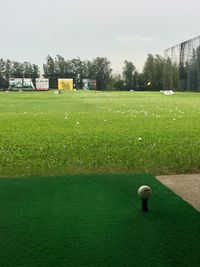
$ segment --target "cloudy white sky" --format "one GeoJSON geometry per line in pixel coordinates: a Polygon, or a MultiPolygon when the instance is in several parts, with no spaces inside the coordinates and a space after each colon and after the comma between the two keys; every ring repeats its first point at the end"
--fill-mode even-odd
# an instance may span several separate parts
{"type": "Polygon", "coordinates": [[[163,55],[165,48],[200,34],[200,17],[199,13],[200,7],[200,0],[136,0],[46,0],[0,0],[0,57],[21,61],[30,61],[41,66],[48,54],[55,56],[59,54],[68,59],[79,56],[83,59],[91,59],[97,56],[106,56],[112,63],[112,67],[115,72],[120,72],[125,59],[132,60],[139,70],[141,70],[148,53],[159,54],[163,55]]]}

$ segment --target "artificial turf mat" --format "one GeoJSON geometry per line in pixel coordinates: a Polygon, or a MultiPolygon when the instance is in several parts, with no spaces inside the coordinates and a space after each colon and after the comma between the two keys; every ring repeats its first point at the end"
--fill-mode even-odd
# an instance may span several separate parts
{"type": "Polygon", "coordinates": [[[4,179],[0,179],[0,266],[98,266],[118,266],[122,267],[129,266],[139,266],[165,267],[170,266],[191,267],[200,266],[200,214],[185,202],[150,175],[112,174],[108,175],[72,176],[65,177],[4,179]],[[137,195],[138,186],[148,184],[153,188],[153,194],[149,204],[149,213],[140,212],[140,201],[137,195]]]}

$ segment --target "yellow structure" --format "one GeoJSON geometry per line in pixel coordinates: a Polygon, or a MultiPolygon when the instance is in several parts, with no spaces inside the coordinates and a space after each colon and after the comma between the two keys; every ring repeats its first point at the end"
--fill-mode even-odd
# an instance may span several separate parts
{"type": "Polygon", "coordinates": [[[61,90],[73,90],[73,79],[58,79],[58,89],[61,90]]]}

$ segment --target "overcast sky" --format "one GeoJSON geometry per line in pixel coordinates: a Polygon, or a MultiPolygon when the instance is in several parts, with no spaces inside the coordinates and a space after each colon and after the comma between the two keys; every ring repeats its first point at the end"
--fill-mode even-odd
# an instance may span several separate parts
{"type": "Polygon", "coordinates": [[[200,0],[137,0],[45,0],[0,0],[0,58],[22,61],[30,61],[41,66],[48,54],[55,56],[59,54],[67,59],[71,59],[79,56],[83,59],[91,59],[97,56],[103,56],[109,59],[115,72],[120,72],[125,59],[133,61],[140,71],[148,53],[159,54],[163,55],[164,49],[200,34],[199,24],[200,25],[200,0]]]}

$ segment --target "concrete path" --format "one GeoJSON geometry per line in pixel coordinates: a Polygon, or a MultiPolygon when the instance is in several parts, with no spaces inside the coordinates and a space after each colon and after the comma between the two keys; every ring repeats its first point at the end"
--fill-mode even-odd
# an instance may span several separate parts
{"type": "Polygon", "coordinates": [[[186,174],[182,175],[172,175],[160,176],[156,177],[157,179],[172,190],[178,195],[193,206],[193,207],[199,211],[200,211],[200,174],[186,174]]]}

